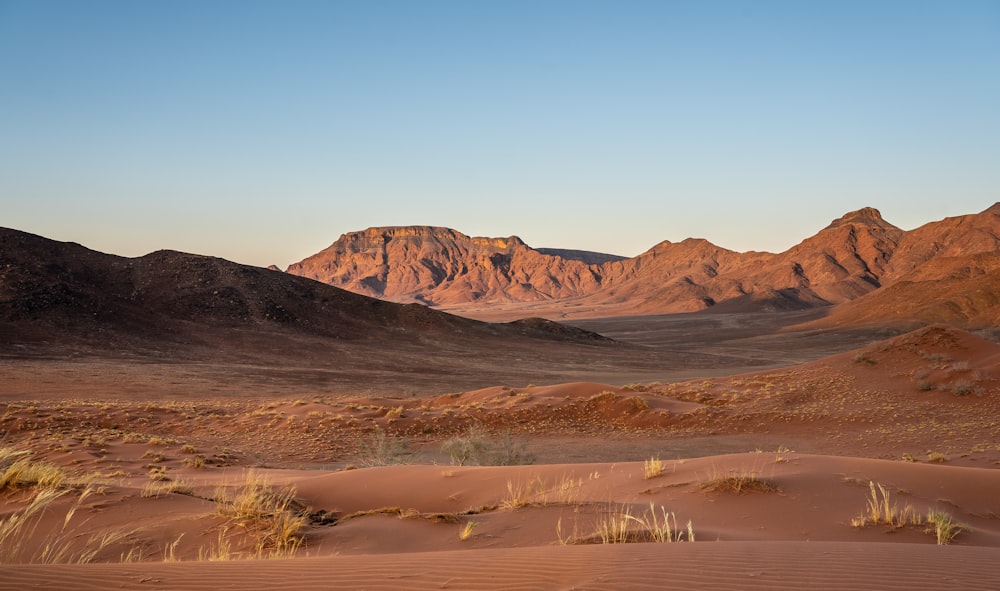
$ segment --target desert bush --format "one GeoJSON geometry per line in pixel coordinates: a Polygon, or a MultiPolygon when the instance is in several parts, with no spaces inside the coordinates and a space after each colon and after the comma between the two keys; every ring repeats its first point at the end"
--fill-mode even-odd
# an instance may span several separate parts
{"type": "Polygon", "coordinates": [[[376,428],[368,438],[360,443],[359,462],[366,467],[393,465],[406,463],[410,455],[408,451],[408,442],[395,436],[390,435],[380,428],[376,428]]]}
{"type": "Polygon", "coordinates": [[[964,396],[975,392],[975,389],[971,383],[965,382],[960,382],[955,384],[952,388],[952,392],[956,395],[960,396],[964,396]]]}
{"type": "Polygon", "coordinates": [[[485,432],[480,426],[473,426],[463,434],[445,440],[442,445],[441,451],[449,455],[452,465],[464,466],[482,464],[485,455],[489,447],[485,432]]]}
{"type": "Polygon", "coordinates": [[[497,438],[492,438],[482,426],[477,425],[470,428],[463,434],[447,439],[442,445],[442,452],[448,454],[452,464],[461,466],[468,465],[522,465],[534,463],[534,456],[527,451],[527,443],[523,440],[516,440],[509,429],[501,432],[497,438]]]}
{"type": "Polygon", "coordinates": [[[853,360],[858,363],[864,363],[868,365],[876,365],[877,361],[864,352],[859,352],[854,356],[853,360]]]}
{"type": "Polygon", "coordinates": [[[488,465],[504,466],[533,464],[535,460],[535,456],[527,451],[527,442],[522,439],[515,439],[510,429],[506,429],[501,432],[498,438],[491,443],[491,451],[487,459],[488,465]]]}

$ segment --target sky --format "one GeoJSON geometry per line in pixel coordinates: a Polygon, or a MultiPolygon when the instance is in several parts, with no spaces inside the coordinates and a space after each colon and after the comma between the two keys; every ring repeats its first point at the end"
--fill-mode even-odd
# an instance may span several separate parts
{"type": "Polygon", "coordinates": [[[473,236],[519,236],[530,245],[636,255],[661,241],[700,237],[732,250],[784,251],[849,211],[871,205],[904,230],[948,216],[979,212],[1000,200],[1000,1],[989,1],[551,0],[418,0],[232,1],[0,0],[0,225],[129,257],[165,248],[221,257],[246,264],[287,266],[326,247],[344,233],[384,225],[443,225],[473,236]]]}

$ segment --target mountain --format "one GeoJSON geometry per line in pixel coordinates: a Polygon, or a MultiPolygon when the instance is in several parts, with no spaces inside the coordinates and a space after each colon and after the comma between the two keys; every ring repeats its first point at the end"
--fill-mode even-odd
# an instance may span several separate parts
{"type": "Polygon", "coordinates": [[[601,285],[594,266],[578,259],[584,257],[547,254],[529,247],[518,237],[488,238],[470,237],[451,229],[425,226],[374,228],[343,235],[328,248],[287,268],[288,273],[310,278],[359,293],[398,302],[419,302],[430,305],[451,305],[477,301],[494,302],[533,301],[565,298],[592,292],[601,285]]]}
{"type": "Polygon", "coordinates": [[[711,309],[725,311],[802,309],[843,304],[878,290],[934,259],[1000,250],[1000,207],[999,203],[981,213],[945,219],[907,232],[884,220],[878,210],[869,207],[845,214],[811,237],[781,253],[729,251],[702,239],[689,239],[676,243],[666,241],[633,258],[587,257],[553,249],[533,249],[518,238],[472,238],[447,228],[421,227],[373,228],[343,235],[328,248],[288,268],[288,272],[391,301],[426,303],[461,315],[514,317],[529,314],[558,318],[689,312],[711,309]]]}
{"type": "Polygon", "coordinates": [[[222,259],[163,250],[133,259],[96,252],[77,244],[59,242],[23,232],[0,228],[0,354],[39,351],[46,355],[74,352],[112,352],[123,355],[183,355],[191,357],[300,358],[305,354],[326,358],[346,344],[358,343],[368,364],[397,363],[390,350],[380,353],[386,343],[419,350],[425,358],[448,353],[455,348],[482,353],[511,347],[514,342],[534,342],[547,346],[602,347],[611,342],[597,334],[539,319],[503,324],[490,324],[447,314],[416,304],[405,305],[374,299],[287,273],[233,263],[222,259]]]}

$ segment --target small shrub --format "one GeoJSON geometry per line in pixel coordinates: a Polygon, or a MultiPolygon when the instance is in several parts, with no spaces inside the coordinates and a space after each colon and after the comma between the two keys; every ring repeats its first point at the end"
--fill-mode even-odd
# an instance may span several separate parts
{"type": "Polygon", "coordinates": [[[955,395],[964,396],[973,393],[975,390],[972,384],[965,382],[960,382],[953,385],[952,391],[955,395]]]}
{"type": "Polygon", "coordinates": [[[489,448],[489,444],[486,439],[484,430],[478,425],[470,428],[463,434],[445,440],[442,445],[441,451],[449,455],[452,465],[462,466],[469,465],[478,465],[482,464],[486,453],[489,448]]]}
{"type": "Polygon", "coordinates": [[[502,466],[530,464],[534,462],[534,456],[527,451],[527,443],[523,440],[516,440],[509,429],[502,431],[498,438],[492,439],[481,426],[477,425],[472,427],[462,435],[453,437],[445,441],[442,445],[442,451],[449,455],[452,464],[461,466],[468,465],[497,465],[502,466]]]}
{"type": "Polygon", "coordinates": [[[917,383],[917,387],[919,391],[928,391],[933,390],[934,386],[930,381],[926,380],[919,380],[917,383]]]}
{"type": "Polygon", "coordinates": [[[488,465],[504,466],[521,465],[526,465],[534,463],[536,457],[527,451],[527,443],[524,439],[516,440],[510,430],[508,429],[502,431],[497,439],[490,446],[493,450],[488,456],[488,465]]]}
{"type": "Polygon", "coordinates": [[[402,464],[406,463],[410,455],[408,451],[408,442],[399,438],[390,435],[380,428],[376,428],[366,441],[362,441],[360,445],[360,464],[370,467],[402,464]]]}
{"type": "Polygon", "coordinates": [[[855,362],[860,363],[864,363],[868,365],[876,365],[877,361],[864,352],[859,352],[853,358],[855,362]]]}

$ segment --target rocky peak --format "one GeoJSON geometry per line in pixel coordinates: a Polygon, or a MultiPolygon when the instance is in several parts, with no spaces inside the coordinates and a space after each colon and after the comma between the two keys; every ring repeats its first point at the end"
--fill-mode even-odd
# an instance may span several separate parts
{"type": "Polygon", "coordinates": [[[851,224],[856,224],[873,225],[885,227],[891,227],[892,225],[885,221],[879,210],[872,207],[865,207],[858,210],[850,212],[835,220],[827,227],[828,229],[851,224]]]}

